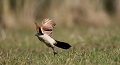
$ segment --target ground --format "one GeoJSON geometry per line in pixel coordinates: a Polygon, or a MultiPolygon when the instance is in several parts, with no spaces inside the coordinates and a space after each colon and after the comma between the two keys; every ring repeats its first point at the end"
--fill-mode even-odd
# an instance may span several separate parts
{"type": "Polygon", "coordinates": [[[102,27],[96,27],[92,26],[86,27],[79,26],[67,27],[63,28],[59,27],[59,26],[54,29],[53,28],[53,33],[52,37],[57,40],[67,42],[72,46],[70,49],[66,50],[61,49],[56,47],[57,48],[55,48],[58,53],[58,55],[54,56],[51,48],[48,47],[43,43],[38,40],[37,37],[34,36],[36,32],[35,29],[28,29],[10,30],[5,30],[6,36],[8,36],[4,39],[0,38],[0,65],[89,65],[120,65],[120,27],[115,25],[114,26],[102,27]]]}

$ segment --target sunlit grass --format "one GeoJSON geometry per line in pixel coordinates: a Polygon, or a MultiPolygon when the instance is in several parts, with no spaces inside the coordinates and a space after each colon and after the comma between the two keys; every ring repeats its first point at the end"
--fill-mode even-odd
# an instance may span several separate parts
{"type": "Polygon", "coordinates": [[[60,49],[56,47],[56,50],[58,53],[59,54],[54,57],[54,56],[52,52],[52,49],[47,47],[44,43],[40,42],[34,35],[36,33],[35,30],[19,29],[21,30],[5,30],[6,35],[7,37],[3,40],[1,37],[0,42],[0,65],[89,65],[87,64],[92,65],[119,65],[120,63],[120,30],[118,26],[108,27],[103,28],[95,27],[84,27],[74,26],[76,27],[72,27],[62,28],[56,27],[53,31],[53,36],[51,36],[57,40],[64,41],[65,41],[72,45],[72,47],[68,50],[66,50],[60,49]]]}

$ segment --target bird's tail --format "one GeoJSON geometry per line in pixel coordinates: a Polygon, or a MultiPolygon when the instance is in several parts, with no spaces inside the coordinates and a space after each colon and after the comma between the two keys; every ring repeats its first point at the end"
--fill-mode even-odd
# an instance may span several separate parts
{"type": "Polygon", "coordinates": [[[69,44],[65,42],[61,42],[56,40],[57,44],[54,45],[56,46],[63,49],[68,49],[72,46],[70,45],[69,44]]]}

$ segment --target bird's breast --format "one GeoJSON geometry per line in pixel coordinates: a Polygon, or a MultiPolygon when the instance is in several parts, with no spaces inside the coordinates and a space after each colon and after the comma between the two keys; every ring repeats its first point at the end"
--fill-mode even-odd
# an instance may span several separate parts
{"type": "Polygon", "coordinates": [[[43,35],[38,36],[39,40],[43,42],[48,46],[50,47],[54,47],[54,44],[56,44],[56,41],[52,38],[49,36],[45,34],[43,35]]]}

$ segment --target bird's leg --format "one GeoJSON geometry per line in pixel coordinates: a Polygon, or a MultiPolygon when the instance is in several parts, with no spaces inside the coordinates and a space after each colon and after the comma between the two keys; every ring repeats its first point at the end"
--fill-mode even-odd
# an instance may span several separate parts
{"type": "Polygon", "coordinates": [[[53,46],[52,48],[54,55],[54,56],[58,53],[54,50],[53,46]]]}

